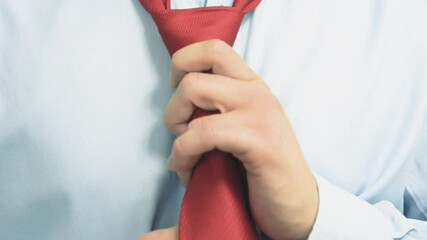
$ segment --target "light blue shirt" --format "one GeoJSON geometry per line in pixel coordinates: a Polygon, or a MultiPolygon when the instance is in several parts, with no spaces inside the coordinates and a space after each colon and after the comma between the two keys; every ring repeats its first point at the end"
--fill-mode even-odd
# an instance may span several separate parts
{"type": "MultiPolygon", "coordinates": [[[[175,176],[165,169],[173,138],[163,126],[162,114],[172,91],[168,84],[169,57],[151,18],[136,1],[30,0],[0,0],[0,240],[50,239],[136,239],[152,229],[176,224],[183,190],[175,176]]],[[[422,0],[399,1],[285,0],[264,0],[255,12],[245,18],[234,47],[266,82],[281,102],[294,128],[308,163],[318,178],[321,207],[310,239],[427,239],[427,88],[427,2],[422,0]]],[[[183,8],[216,5],[230,6],[232,0],[217,1],[187,0],[173,2],[173,8],[183,8]]]]}

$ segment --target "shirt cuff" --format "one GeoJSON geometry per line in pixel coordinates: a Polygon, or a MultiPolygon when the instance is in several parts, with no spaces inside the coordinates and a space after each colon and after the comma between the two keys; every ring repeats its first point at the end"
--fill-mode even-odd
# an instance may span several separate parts
{"type": "Polygon", "coordinates": [[[336,186],[319,176],[316,176],[319,192],[319,207],[316,220],[309,238],[309,240],[353,239],[357,240],[370,239],[393,239],[393,228],[388,219],[377,209],[365,201],[336,186]]]}

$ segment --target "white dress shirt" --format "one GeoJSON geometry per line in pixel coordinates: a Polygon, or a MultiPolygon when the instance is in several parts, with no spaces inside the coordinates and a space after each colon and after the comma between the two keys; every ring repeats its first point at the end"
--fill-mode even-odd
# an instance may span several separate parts
{"type": "MultiPolygon", "coordinates": [[[[89,0],[0,0],[0,239],[44,239],[136,239],[152,229],[176,224],[183,190],[174,174],[167,171],[165,166],[173,138],[163,126],[162,114],[172,91],[168,84],[169,57],[152,20],[137,1],[89,0]]],[[[266,82],[281,102],[294,128],[308,163],[317,177],[320,195],[320,207],[311,239],[403,239],[427,239],[427,88],[427,2],[422,0],[360,1],[325,0],[264,0],[255,12],[246,16],[234,47],[266,82]]],[[[174,9],[216,5],[229,6],[233,1],[179,0],[173,2],[174,9]]]]}

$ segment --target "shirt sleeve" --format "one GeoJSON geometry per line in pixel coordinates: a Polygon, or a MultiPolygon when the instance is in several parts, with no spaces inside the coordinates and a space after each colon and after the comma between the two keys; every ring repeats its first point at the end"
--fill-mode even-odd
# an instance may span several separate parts
{"type": "Polygon", "coordinates": [[[320,176],[316,176],[318,183],[320,200],[318,213],[315,225],[309,239],[311,240],[336,239],[350,239],[359,240],[372,239],[379,240],[383,239],[408,240],[420,240],[427,239],[427,139],[427,125],[425,123],[420,143],[415,152],[413,166],[408,175],[408,182],[404,196],[404,214],[397,210],[391,202],[383,201],[371,204],[356,196],[338,187],[320,176]]]}

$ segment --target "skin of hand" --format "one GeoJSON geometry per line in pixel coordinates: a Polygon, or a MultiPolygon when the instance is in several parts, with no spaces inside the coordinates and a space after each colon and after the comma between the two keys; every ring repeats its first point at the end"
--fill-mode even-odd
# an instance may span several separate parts
{"type": "MultiPolygon", "coordinates": [[[[168,129],[177,136],[172,151],[168,166],[171,170],[177,172],[184,184],[188,183],[192,170],[202,154],[216,148],[232,154],[241,161],[247,172],[250,209],[256,223],[264,233],[273,239],[307,239],[315,221],[319,200],[316,180],[305,160],[296,137],[280,103],[267,86],[260,78],[229,45],[219,40],[211,40],[190,45],[176,52],[172,58],[170,84],[177,89],[171,98],[165,113],[165,123],[168,129]],[[189,121],[196,107],[208,110],[219,110],[220,114],[215,114],[189,121]],[[213,73],[202,73],[211,70],[213,73]]],[[[177,227],[155,231],[144,236],[142,240],[165,240],[178,239],[177,227]]]]}

